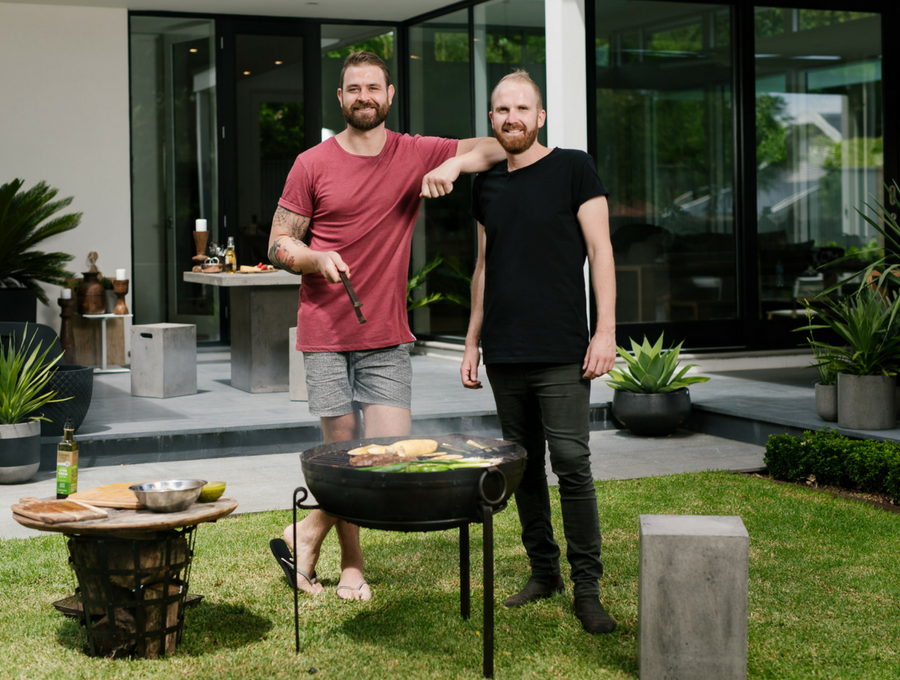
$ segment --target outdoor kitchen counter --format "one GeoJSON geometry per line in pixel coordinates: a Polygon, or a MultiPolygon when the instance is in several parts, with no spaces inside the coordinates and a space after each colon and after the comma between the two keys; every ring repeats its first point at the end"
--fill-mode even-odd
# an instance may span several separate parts
{"type": "Polygon", "coordinates": [[[227,288],[230,292],[231,363],[231,386],[252,393],[275,392],[289,392],[289,329],[296,326],[301,276],[281,271],[240,274],[184,272],[184,281],[227,288]]]}

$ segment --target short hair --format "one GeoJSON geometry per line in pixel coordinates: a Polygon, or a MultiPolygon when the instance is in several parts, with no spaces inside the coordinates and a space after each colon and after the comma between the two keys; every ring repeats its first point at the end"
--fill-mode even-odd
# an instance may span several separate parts
{"type": "Polygon", "coordinates": [[[384,60],[374,53],[367,51],[358,51],[350,54],[346,57],[340,75],[339,89],[343,89],[343,82],[345,73],[348,68],[360,66],[376,66],[380,68],[384,74],[387,87],[391,85],[391,80],[389,70],[384,60]]]}
{"type": "Polygon", "coordinates": [[[506,81],[515,80],[527,83],[532,87],[536,95],[538,104],[538,111],[543,110],[543,103],[541,90],[531,77],[527,71],[523,69],[516,69],[511,72],[500,79],[492,91],[490,101],[492,110],[493,106],[493,98],[498,88],[506,81]]]}

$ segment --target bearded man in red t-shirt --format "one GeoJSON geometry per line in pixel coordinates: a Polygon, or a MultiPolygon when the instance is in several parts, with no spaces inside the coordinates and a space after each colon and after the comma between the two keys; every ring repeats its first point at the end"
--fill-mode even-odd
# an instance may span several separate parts
{"type": "MultiPolygon", "coordinates": [[[[494,138],[459,140],[403,135],[387,130],[384,124],[395,92],[386,65],[377,55],[359,51],[346,58],[337,95],[348,127],[344,131],[299,155],[289,175],[273,219],[268,256],[275,266],[303,276],[298,314],[297,349],[304,352],[310,413],[319,416],[325,444],[361,438],[364,423],[366,437],[407,436],[410,431],[411,368],[409,350],[415,338],[409,330],[406,310],[407,282],[412,234],[422,198],[447,195],[460,174],[486,171],[506,156],[494,138]],[[358,323],[341,282],[341,273],[350,278],[360,300],[364,301],[366,323],[358,323]]],[[[294,524],[284,530],[284,539],[274,539],[269,546],[293,586],[309,593],[323,592],[314,570],[324,538],[335,525],[341,546],[341,576],[336,595],[343,599],[371,599],[371,591],[364,578],[358,527],[315,510],[296,526],[297,546],[293,546],[294,524]]]]}

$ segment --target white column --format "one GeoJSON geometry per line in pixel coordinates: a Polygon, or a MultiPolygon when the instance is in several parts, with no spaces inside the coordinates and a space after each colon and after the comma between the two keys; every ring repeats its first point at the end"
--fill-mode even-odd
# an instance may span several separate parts
{"type": "Polygon", "coordinates": [[[547,90],[545,94],[545,108],[547,112],[548,146],[576,149],[587,151],[587,117],[585,55],[585,25],[584,0],[545,0],[547,90]]]}

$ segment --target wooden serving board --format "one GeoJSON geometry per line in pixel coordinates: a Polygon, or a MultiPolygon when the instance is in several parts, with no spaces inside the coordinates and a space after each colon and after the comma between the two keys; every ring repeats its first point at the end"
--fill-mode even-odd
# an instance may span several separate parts
{"type": "Polygon", "coordinates": [[[137,509],[145,507],[138,500],[133,491],[128,488],[141,482],[123,482],[97,487],[69,495],[67,499],[88,503],[93,506],[126,509],[137,509]]]}
{"type": "Polygon", "coordinates": [[[47,524],[56,524],[95,519],[107,518],[108,514],[106,510],[68,499],[62,500],[30,500],[11,505],[12,512],[47,524]]]}

